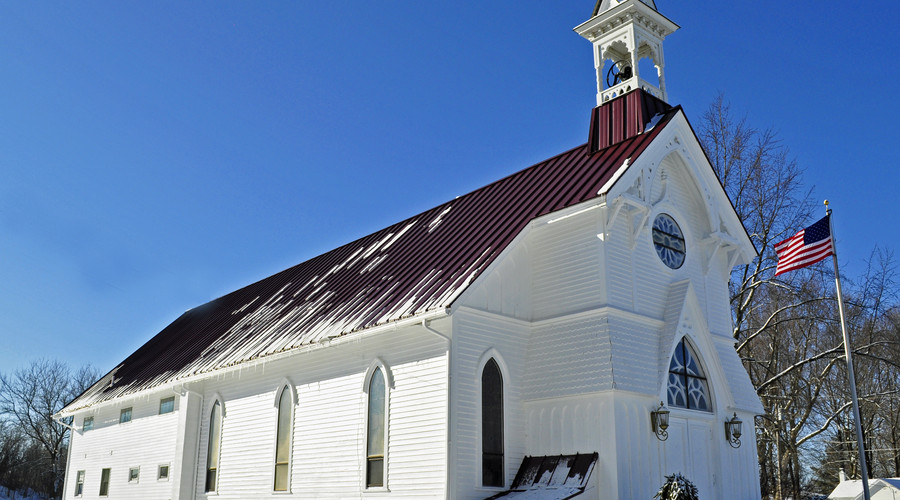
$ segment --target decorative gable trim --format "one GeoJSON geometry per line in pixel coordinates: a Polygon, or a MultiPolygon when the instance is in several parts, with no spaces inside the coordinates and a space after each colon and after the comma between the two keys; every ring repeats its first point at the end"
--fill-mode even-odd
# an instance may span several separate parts
{"type": "Polygon", "coordinates": [[[636,161],[630,162],[606,193],[610,219],[627,215],[633,219],[633,226],[636,231],[646,226],[645,213],[665,198],[666,186],[659,188],[663,194],[655,199],[650,199],[656,183],[666,182],[665,165],[673,163],[684,166],[707,208],[706,216],[710,228],[707,234],[696,235],[706,250],[707,258],[724,255],[728,270],[737,265],[751,262],[757,254],[749,235],[738,217],[730,200],[718,180],[713,169],[683,111],[680,107],[675,107],[674,116],[636,161]]]}

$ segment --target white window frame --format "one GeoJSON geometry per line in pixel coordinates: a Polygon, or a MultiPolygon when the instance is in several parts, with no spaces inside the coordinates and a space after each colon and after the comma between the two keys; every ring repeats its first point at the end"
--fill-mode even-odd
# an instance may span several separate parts
{"type": "Polygon", "coordinates": [[[82,497],[84,494],[84,485],[86,477],[86,470],[78,470],[76,473],[75,488],[75,492],[73,496],[78,497],[82,497]],[[81,486],[81,492],[79,492],[78,486],[81,486]]]}
{"type": "MultiPolygon", "coordinates": [[[[666,273],[670,276],[681,277],[688,272],[694,258],[694,253],[698,251],[693,244],[694,240],[692,229],[688,223],[689,219],[674,205],[670,202],[667,192],[663,198],[652,206],[642,228],[646,228],[646,236],[642,238],[654,257],[656,269],[666,273]],[[681,266],[675,269],[669,267],[659,258],[653,240],[652,231],[655,220],[660,214],[665,214],[675,221],[681,232],[685,243],[685,258],[681,266]]],[[[654,180],[658,180],[664,171],[673,169],[672,164],[664,165],[659,169],[654,180]]]]}
{"type": "Polygon", "coordinates": [[[82,433],[87,432],[88,432],[94,429],[94,417],[92,414],[91,416],[87,416],[83,418],[82,423],[82,433]],[[87,422],[90,422],[90,428],[86,427],[87,422]]]}
{"type": "Polygon", "coordinates": [[[507,438],[509,426],[509,384],[510,378],[508,366],[499,351],[492,346],[482,354],[478,363],[474,381],[476,389],[477,425],[476,467],[477,487],[482,490],[494,492],[506,490],[509,480],[508,442],[507,438]],[[492,358],[497,364],[502,378],[503,430],[503,462],[502,466],[503,486],[484,486],[482,466],[482,453],[483,431],[484,427],[482,413],[482,376],[484,368],[492,358]]]}
{"type": "Polygon", "coordinates": [[[159,405],[158,414],[161,415],[172,413],[174,413],[176,408],[175,400],[175,396],[168,396],[170,397],[161,398],[159,405]],[[163,403],[170,400],[172,401],[172,408],[170,411],[164,412],[162,410],[163,403]]]}
{"type": "Polygon", "coordinates": [[[168,481],[171,476],[171,467],[169,463],[159,464],[157,468],[157,481],[168,481]],[[167,472],[165,477],[161,477],[160,473],[161,473],[163,467],[167,468],[167,472]]]}
{"type": "MultiPolygon", "coordinates": [[[[670,411],[675,409],[684,411],[695,414],[716,414],[716,400],[714,392],[714,386],[709,365],[705,361],[705,357],[700,351],[697,339],[692,338],[692,335],[686,333],[682,335],[676,335],[677,340],[675,341],[670,350],[665,367],[664,377],[662,385],[663,392],[661,401],[665,401],[667,407],[670,411]],[[708,404],[709,408],[705,410],[676,406],[669,403],[668,395],[669,387],[669,367],[677,349],[682,341],[686,343],[688,348],[693,354],[697,363],[704,374],[706,382],[708,404]]],[[[690,397],[686,393],[685,398],[690,397]]]]}
{"type": "Polygon", "coordinates": [[[98,496],[101,497],[109,497],[109,492],[112,473],[111,475],[111,468],[102,468],[101,471],[100,486],[98,496]],[[103,487],[103,474],[105,470],[107,472],[106,483],[106,494],[102,493],[103,487]]]}
{"type": "Polygon", "coordinates": [[[391,391],[394,387],[394,377],[388,365],[380,358],[376,358],[370,363],[364,378],[362,391],[363,395],[363,413],[364,427],[361,453],[362,457],[361,486],[364,492],[389,492],[389,475],[390,405],[391,391]],[[369,391],[373,375],[379,367],[385,382],[384,437],[383,473],[382,486],[368,486],[367,476],[368,472],[368,440],[369,418],[369,391]]]}
{"type": "Polygon", "coordinates": [[[298,399],[294,385],[285,377],[279,384],[278,388],[275,392],[275,397],[273,403],[275,410],[275,419],[276,423],[274,431],[274,442],[272,458],[272,473],[270,482],[273,494],[290,494],[292,486],[293,453],[296,410],[298,399]],[[290,433],[288,441],[288,471],[287,486],[286,490],[275,490],[275,473],[277,456],[278,434],[279,401],[284,391],[289,391],[290,401],[290,433]]]}
{"type": "Polygon", "coordinates": [[[131,422],[133,419],[133,408],[131,405],[130,407],[122,408],[120,410],[119,420],[118,423],[123,424],[131,422]],[[127,410],[128,414],[128,420],[123,421],[123,418],[127,410]]]}
{"type": "Polygon", "coordinates": [[[128,472],[128,484],[138,484],[140,481],[140,466],[136,466],[134,467],[129,467],[128,472]],[[137,471],[136,476],[132,479],[132,471],[137,471]]]}
{"type": "Polygon", "coordinates": [[[224,441],[224,422],[226,415],[226,409],[224,400],[219,393],[215,393],[212,399],[208,410],[203,415],[207,439],[203,460],[201,463],[203,464],[203,493],[208,496],[214,495],[218,495],[218,488],[221,476],[221,465],[222,445],[224,441]],[[212,416],[212,412],[216,402],[220,404],[219,429],[219,437],[217,461],[216,476],[214,488],[206,491],[206,479],[208,472],[209,442],[211,435],[209,424],[212,416]]]}

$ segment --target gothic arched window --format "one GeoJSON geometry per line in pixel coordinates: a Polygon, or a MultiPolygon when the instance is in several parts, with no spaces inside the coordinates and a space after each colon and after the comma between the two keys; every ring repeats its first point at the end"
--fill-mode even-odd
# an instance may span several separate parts
{"type": "Polygon", "coordinates": [[[503,381],[500,369],[496,361],[492,358],[487,361],[482,371],[482,406],[481,410],[482,422],[482,486],[504,486],[503,464],[504,460],[503,395],[503,381]]]}
{"type": "Polygon", "coordinates": [[[675,407],[705,411],[711,411],[708,382],[705,374],[694,351],[686,339],[682,338],[677,346],[670,362],[668,381],[668,405],[675,407]]]}
{"type": "Polygon", "coordinates": [[[372,373],[368,388],[367,448],[366,487],[383,487],[385,474],[385,458],[386,390],[385,377],[380,367],[376,367],[372,373]]]}
{"type": "Polygon", "coordinates": [[[207,468],[205,487],[206,492],[216,491],[217,485],[217,477],[221,437],[222,417],[222,407],[220,401],[216,400],[213,405],[210,414],[208,438],[207,463],[207,468]]]}
{"type": "Polygon", "coordinates": [[[281,394],[278,400],[278,406],[276,440],[275,466],[274,477],[274,491],[288,491],[290,472],[290,455],[292,427],[292,408],[291,387],[285,386],[281,389],[281,394]]]}

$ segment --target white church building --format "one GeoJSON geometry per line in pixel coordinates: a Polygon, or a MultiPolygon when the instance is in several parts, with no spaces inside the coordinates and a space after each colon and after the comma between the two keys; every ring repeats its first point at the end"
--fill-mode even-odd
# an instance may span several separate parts
{"type": "Polygon", "coordinates": [[[74,419],[63,495],[67,499],[448,498],[651,499],[668,474],[680,472],[697,485],[701,499],[760,499],[754,420],[764,410],[734,349],[728,287],[731,268],[751,261],[757,253],[681,108],[667,104],[662,41],[679,27],[656,10],[653,0],[600,0],[589,20],[574,29],[592,44],[597,77],[597,107],[591,112],[587,142],[465,195],[185,312],[57,414],[74,419]],[[640,75],[641,59],[652,60],[654,75],[640,75]]]}

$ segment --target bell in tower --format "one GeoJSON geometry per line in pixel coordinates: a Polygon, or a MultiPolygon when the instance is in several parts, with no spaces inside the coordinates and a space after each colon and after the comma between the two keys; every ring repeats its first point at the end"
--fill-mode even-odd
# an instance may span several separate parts
{"type": "Polygon", "coordinates": [[[594,58],[597,80],[597,106],[639,88],[667,102],[664,68],[663,39],[678,29],[677,25],[658,12],[654,0],[598,0],[590,19],[573,29],[581,36],[592,42],[594,49],[594,58]],[[640,64],[643,59],[650,59],[657,75],[641,75],[640,64]]]}

